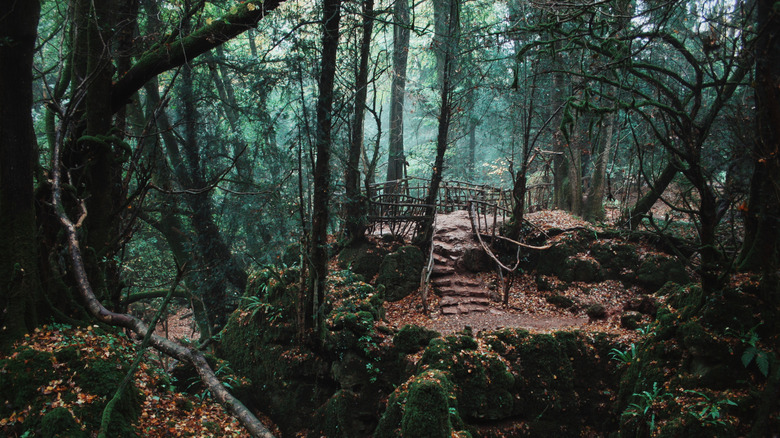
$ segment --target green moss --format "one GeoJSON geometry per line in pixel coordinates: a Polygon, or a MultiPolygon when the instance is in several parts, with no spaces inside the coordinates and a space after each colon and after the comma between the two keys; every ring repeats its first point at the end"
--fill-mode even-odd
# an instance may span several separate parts
{"type": "MultiPolygon", "coordinates": [[[[47,329],[56,334],[58,341],[51,346],[53,353],[38,351],[25,346],[18,347],[0,362],[0,418],[5,418],[14,412],[29,412],[24,421],[5,427],[4,432],[15,435],[21,435],[28,431],[40,429],[47,436],[80,436],[80,429],[98,430],[105,404],[113,395],[125,375],[132,350],[117,339],[116,335],[97,329],[84,331],[58,327],[47,329]],[[70,406],[69,419],[61,410],[46,412],[55,395],[70,406]],[[84,349],[85,336],[98,348],[113,351],[112,355],[105,357],[93,357],[92,348],[84,349]],[[88,403],[78,402],[79,393],[98,396],[95,400],[88,403]],[[42,390],[49,386],[58,387],[65,385],[73,390],[54,389],[50,392],[42,390]],[[67,425],[75,421],[79,426],[74,429],[67,425]]],[[[132,424],[140,410],[140,394],[132,383],[114,409],[108,432],[110,436],[136,436],[132,424]]]]}
{"type": "Polygon", "coordinates": [[[376,421],[372,412],[365,412],[369,407],[365,406],[360,395],[348,390],[339,390],[315,413],[314,428],[308,433],[308,437],[326,437],[333,438],[370,436],[376,425],[376,421]],[[359,412],[363,415],[355,415],[359,412]]]}
{"type": "Polygon", "coordinates": [[[574,408],[578,401],[574,392],[574,374],[571,362],[564,350],[561,343],[553,335],[545,334],[538,334],[525,339],[518,347],[520,362],[520,378],[516,387],[516,393],[521,396],[515,403],[514,412],[530,418],[559,415],[563,412],[574,408]]]}
{"type": "Polygon", "coordinates": [[[422,327],[414,325],[404,325],[396,335],[393,340],[394,345],[398,348],[401,353],[407,354],[416,352],[428,345],[431,340],[440,336],[438,332],[422,327]]]}
{"type": "Polygon", "coordinates": [[[497,353],[484,353],[471,350],[460,351],[453,365],[452,372],[452,379],[457,385],[459,411],[464,418],[497,420],[509,417],[513,409],[513,396],[508,390],[514,386],[515,378],[497,353]]]}
{"type": "Polygon", "coordinates": [[[460,434],[454,430],[462,429],[463,423],[457,412],[457,401],[454,394],[454,387],[449,378],[449,373],[438,370],[428,370],[417,376],[412,377],[406,382],[398,387],[389,397],[386,408],[379,421],[377,428],[374,433],[374,438],[417,437],[450,437],[453,433],[460,434]]]}
{"type": "Polygon", "coordinates": [[[612,274],[617,274],[621,270],[627,267],[632,267],[637,265],[639,259],[636,245],[612,240],[596,241],[591,245],[590,250],[591,255],[606,269],[612,274]]]}
{"type": "Polygon", "coordinates": [[[41,437],[46,438],[86,438],[89,436],[86,432],[82,430],[68,409],[62,407],[58,407],[49,412],[44,415],[41,421],[41,437]]]}
{"type": "Polygon", "coordinates": [[[545,300],[549,303],[559,308],[566,309],[573,307],[575,303],[571,298],[558,294],[545,297],[545,300]]]}
{"type": "Polygon", "coordinates": [[[691,280],[684,268],[685,265],[677,260],[673,257],[662,254],[652,254],[642,260],[637,270],[637,282],[641,285],[652,291],[657,290],[669,281],[682,285],[687,283],[691,280]]]}
{"type": "Polygon", "coordinates": [[[446,438],[452,436],[452,425],[450,421],[449,403],[452,386],[444,373],[432,371],[419,376],[409,385],[409,393],[401,423],[401,435],[406,438],[446,438]]]}
{"type": "Polygon", "coordinates": [[[362,275],[364,279],[372,279],[379,273],[379,269],[385,256],[389,253],[382,247],[375,246],[368,242],[359,242],[357,245],[344,248],[338,255],[339,265],[344,269],[348,269],[357,274],[362,275]]]}
{"type": "Polygon", "coordinates": [[[418,288],[420,281],[420,274],[425,262],[423,255],[419,248],[410,245],[401,247],[397,251],[387,255],[380,266],[379,275],[377,279],[377,284],[384,285],[386,291],[385,298],[389,301],[397,301],[407,296],[418,288]]]}
{"type": "Polygon", "coordinates": [[[478,345],[476,341],[473,337],[466,335],[450,335],[444,338],[436,338],[431,340],[422,357],[421,364],[426,365],[432,368],[442,370],[448,370],[452,368],[457,353],[463,350],[472,350],[476,349],[478,345]]]}
{"type": "Polygon", "coordinates": [[[593,282],[598,281],[602,278],[601,267],[597,260],[590,258],[582,257],[578,255],[569,257],[563,262],[563,269],[560,273],[560,279],[569,282],[575,281],[584,282],[593,282]]]}
{"type": "Polygon", "coordinates": [[[37,389],[54,379],[55,374],[52,366],[54,357],[51,353],[34,350],[26,347],[22,347],[16,351],[16,355],[12,358],[0,360],[0,398],[4,401],[0,405],[0,414],[4,418],[13,412],[22,410],[32,400],[37,396],[37,389]]]}

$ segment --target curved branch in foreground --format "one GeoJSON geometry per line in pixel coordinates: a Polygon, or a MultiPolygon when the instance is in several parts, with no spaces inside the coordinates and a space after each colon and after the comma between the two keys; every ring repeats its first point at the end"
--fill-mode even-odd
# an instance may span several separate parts
{"type": "MultiPolygon", "coordinates": [[[[105,308],[95,295],[88,278],[79,246],[77,227],[66,214],[61,202],[60,161],[60,146],[64,135],[58,131],[54,149],[54,162],[52,168],[52,197],[54,210],[66,235],[71,262],[79,292],[89,313],[103,323],[128,329],[143,339],[149,332],[151,328],[139,319],[131,315],[113,312],[105,308]]],[[[240,400],[236,398],[225,388],[200,352],[183,346],[171,340],[152,334],[150,340],[151,346],[157,350],[180,361],[192,364],[205,384],[217,401],[239,420],[252,436],[266,438],[275,437],[240,400]]]]}
{"type": "MultiPolygon", "coordinates": [[[[270,438],[274,436],[252,413],[248,408],[236,398],[224,387],[208,364],[204,356],[199,352],[185,347],[168,339],[152,334],[150,344],[157,350],[178,360],[192,364],[197,371],[201,379],[221,405],[238,418],[242,425],[255,437],[266,437],[270,438]]],[[[95,295],[87,277],[77,238],[75,225],[62,213],[58,211],[58,216],[67,237],[71,261],[79,291],[89,312],[100,321],[104,323],[129,329],[141,337],[146,336],[150,329],[146,324],[139,319],[131,315],[112,312],[105,308],[95,295]]]]}

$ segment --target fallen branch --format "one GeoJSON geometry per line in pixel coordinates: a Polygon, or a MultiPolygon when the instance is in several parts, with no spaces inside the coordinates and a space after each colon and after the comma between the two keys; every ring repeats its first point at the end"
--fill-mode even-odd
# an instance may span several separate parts
{"type": "MultiPolygon", "coordinates": [[[[168,339],[150,333],[150,328],[141,320],[131,315],[112,312],[105,308],[95,295],[88,278],[79,245],[76,226],[67,215],[61,201],[61,179],[60,164],[61,145],[66,135],[61,128],[56,134],[52,167],[52,205],[66,236],[71,263],[79,292],[89,313],[103,323],[128,329],[141,338],[149,337],[149,344],[157,350],[180,361],[192,364],[215,399],[229,412],[234,415],[253,437],[270,437],[274,436],[243,403],[233,396],[219,380],[200,352],[183,346],[168,339]]],[[[62,126],[66,132],[73,112],[69,111],[63,118],[62,126]]],[[[70,107],[75,108],[77,104],[70,107]]]]}

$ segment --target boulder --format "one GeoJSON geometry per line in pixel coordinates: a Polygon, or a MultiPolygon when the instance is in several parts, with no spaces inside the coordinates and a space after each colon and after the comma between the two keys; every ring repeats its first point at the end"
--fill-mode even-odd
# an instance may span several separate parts
{"type": "Polygon", "coordinates": [[[665,254],[649,254],[642,260],[636,272],[637,276],[636,280],[642,286],[654,291],[659,289],[668,281],[680,284],[685,284],[689,282],[690,278],[685,270],[684,264],[673,257],[665,254]]]}
{"type": "Polygon", "coordinates": [[[639,312],[631,310],[623,312],[620,318],[621,326],[627,329],[632,330],[639,328],[642,323],[643,315],[639,312]]]}
{"type": "Polygon", "coordinates": [[[381,284],[385,286],[385,299],[389,301],[397,301],[403,299],[418,288],[420,283],[420,275],[425,262],[424,257],[420,249],[415,246],[403,246],[396,251],[387,255],[382,262],[379,271],[379,275],[377,279],[377,284],[381,284]]]}
{"type": "Polygon", "coordinates": [[[596,259],[579,254],[567,258],[563,264],[563,269],[559,277],[564,281],[593,282],[598,281],[602,278],[601,270],[601,266],[596,259]]]}
{"type": "Polygon", "coordinates": [[[388,254],[387,250],[380,246],[375,246],[368,242],[361,242],[345,248],[339,253],[338,258],[340,266],[344,269],[348,269],[355,273],[361,275],[367,282],[374,278],[377,274],[384,258],[388,254]]]}

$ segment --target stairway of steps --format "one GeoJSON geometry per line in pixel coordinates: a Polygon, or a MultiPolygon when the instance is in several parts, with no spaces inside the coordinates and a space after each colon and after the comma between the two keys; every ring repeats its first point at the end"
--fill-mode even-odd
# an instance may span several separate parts
{"type": "Polygon", "coordinates": [[[444,225],[437,222],[433,238],[433,253],[434,263],[431,275],[431,283],[441,296],[440,305],[442,314],[466,314],[472,312],[483,312],[489,309],[491,293],[487,286],[476,275],[461,267],[459,262],[467,251],[480,250],[479,245],[472,236],[470,225],[466,216],[466,220],[453,224],[449,221],[444,225]]]}

